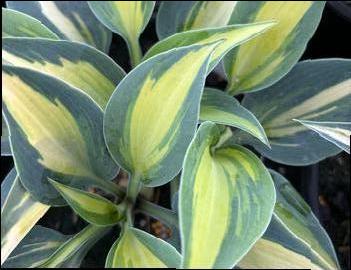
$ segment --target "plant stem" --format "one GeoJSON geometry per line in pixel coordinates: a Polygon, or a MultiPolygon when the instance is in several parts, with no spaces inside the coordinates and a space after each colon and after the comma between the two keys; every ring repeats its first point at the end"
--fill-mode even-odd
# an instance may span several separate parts
{"type": "Polygon", "coordinates": [[[141,62],[142,58],[142,53],[140,45],[138,38],[134,38],[136,39],[129,39],[127,43],[128,43],[128,47],[130,58],[132,68],[133,68],[139,64],[141,62]]]}
{"type": "Polygon", "coordinates": [[[133,205],[134,205],[137,197],[140,191],[142,185],[140,180],[140,176],[137,174],[133,174],[132,176],[131,174],[128,184],[127,191],[127,195],[126,197],[129,203],[133,205]]]}
{"type": "Polygon", "coordinates": [[[145,214],[152,216],[152,217],[162,221],[167,225],[171,227],[175,227],[178,228],[179,226],[177,214],[173,211],[169,209],[159,206],[148,201],[142,200],[140,200],[138,205],[137,210],[145,214]]]}
{"type": "Polygon", "coordinates": [[[109,193],[111,193],[111,192],[119,198],[123,198],[125,196],[125,192],[122,187],[119,186],[115,183],[114,182],[101,179],[100,178],[96,185],[98,187],[99,187],[105,191],[109,193]]]}

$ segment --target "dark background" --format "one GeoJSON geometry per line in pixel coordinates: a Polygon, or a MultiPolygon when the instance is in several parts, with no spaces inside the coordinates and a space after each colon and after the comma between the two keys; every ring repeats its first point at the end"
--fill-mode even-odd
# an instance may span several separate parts
{"type": "MultiPolygon", "coordinates": [[[[341,266],[350,270],[350,156],[344,152],[336,156],[329,158],[315,165],[303,167],[295,167],[283,165],[264,159],[265,164],[269,167],[275,169],[287,177],[310,205],[316,215],[326,229],[334,244],[341,266]]],[[[333,58],[351,58],[351,20],[350,3],[348,7],[345,1],[327,2],[319,27],[307,47],[302,59],[333,58]]],[[[79,220],[68,207],[50,209],[46,216],[40,221],[42,225],[57,229],[65,233],[75,233],[85,226],[83,221],[79,220]],[[69,220],[74,221],[74,228],[68,223],[61,220],[69,220]]],[[[116,230],[103,239],[106,245],[93,248],[89,253],[82,266],[102,266],[110,246],[115,239],[116,230]]],[[[110,52],[110,56],[128,72],[130,69],[126,45],[122,38],[114,34],[110,52]]],[[[155,13],[141,37],[141,43],[144,52],[158,40],[155,31],[155,13]]],[[[1,157],[1,180],[5,177],[13,166],[12,157],[1,157]]],[[[225,81],[215,74],[211,74],[208,78],[207,84],[221,88],[225,88],[225,81]]],[[[168,197],[169,186],[160,187],[161,193],[167,195],[159,197],[160,203],[169,207],[168,197]]]]}

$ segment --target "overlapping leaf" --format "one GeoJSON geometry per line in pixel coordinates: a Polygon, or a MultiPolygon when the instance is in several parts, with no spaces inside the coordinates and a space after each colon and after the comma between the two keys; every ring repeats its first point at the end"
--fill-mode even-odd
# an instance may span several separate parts
{"type": "MultiPolygon", "coordinates": [[[[132,52],[131,55],[137,54],[137,59],[141,58],[141,52],[139,48],[138,41],[140,35],[146,26],[151,17],[155,5],[155,1],[89,1],[89,5],[94,14],[102,23],[112,31],[119,34],[124,38],[128,45],[129,50],[132,52]]],[[[137,64],[136,59],[132,59],[134,65],[137,64]]]]}
{"type": "Polygon", "coordinates": [[[9,134],[7,124],[5,119],[2,114],[2,125],[1,142],[1,156],[10,156],[11,154],[10,144],[9,139],[9,134]]]}
{"type": "Polygon", "coordinates": [[[73,236],[65,242],[46,260],[41,264],[37,267],[44,268],[55,268],[59,267],[64,268],[79,268],[83,259],[94,244],[110,231],[112,227],[100,226],[88,225],[81,231],[77,234],[73,236]]]}
{"type": "Polygon", "coordinates": [[[117,166],[110,157],[105,145],[102,132],[103,111],[84,93],[53,77],[28,69],[3,65],[2,84],[3,109],[8,123],[11,136],[10,138],[15,164],[23,185],[39,201],[53,205],[60,205],[64,203],[58,192],[47,182],[47,177],[51,177],[71,186],[85,186],[89,183],[102,185],[106,181],[112,179],[117,173],[117,166]]]}
{"type": "Polygon", "coordinates": [[[169,244],[164,241],[138,229],[127,226],[125,226],[120,237],[119,238],[112,247],[107,257],[105,266],[108,268],[140,268],[138,267],[147,268],[178,268],[180,264],[180,254],[169,244]]]}
{"type": "Polygon", "coordinates": [[[275,192],[272,180],[268,171],[255,155],[241,146],[233,145],[221,146],[217,144],[220,139],[220,131],[213,122],[205,122],[200,127],[186,154],[181,180],[179,203],[179,210],[183,260],[182,267],[187,268],[232,268],[262,235],[269,224],[275,203],[275,192]]]}
{"type": "Polygon", "coordinates": [[[40,265],[46,261],[62,244],[70,238],[70,236],[62,234],[54,230],[39,225],[35,225],[32,229],[20,243],[7,259],[1,267],[8,268],[34,268],[40,265]]]}
{"type": "Polygon", "coordinates": [[[305,61],[296,65],[292,71],[278,83],[263,91],[247,95],[241,104],[254,113],[264,128],[272,148],[270,149],[264,147],[261,143],[251,142],[257,150],[267,157],[277,162],[292,165],[305,165],[315,163],[327,157],[340,152],[340,149],[333,144],[318,136],[318,134],[292,119],[296,119],[312,121],[345,122],[351,120],[351,61],[340,59],[325,59],[321,60],[305,61]]]}
{"type": "Polygon", "coordinates": [[[198,29],[220,27],[227,25],[237,2],[238,1],[163,1],[160,6],[157,16],[156,25],[157,34],[160,40],[179,32],[198,29]]]}
{"type": "Polygon", "coordinates": [[[277,191],[277,201],[271,223],[263,237],[255,245],[239,264],[239,268],[264,268],[268,269],[277,268],[285,269],[289,268],[332,269],[339,269],[337,258],[331,241],[322,226],[314,215],[309,207],[298,193],[283,176],[271,170],[271,172],[277,191]]]}
{"type": "Polygon", "coordinates": [[[210,55],[219,43],[202,45],[195,45],[172,50],[149,59],[145,61],[127,75],[123,81],[118,85],[107,106],[104,118],[104,135],[109,150],[116,161],[134,177],[140,178],[143,183],[149,186],[155,186],[163,184],[171,180],[180,170],[186,149],[195,131],[198,119],[199,105],[210,55]]]}
{"type": "Polygon", "coordinates": [[[93,46],[101,51],[108,52],[112,37],[112,33],[102,24],[95,17],[89,8],[87,1],[7,1],[7,7],[24,13],[36,18],[62,39],[85,43],[93,46]]]}
{"type": "Polygon", "coordinates": [[[15,169],[12,170],[1,184],[1,265],[5,261],[10,254],[36,223],[46,212],[51,207],[38,202],[34,200],[22,185],[15,169]]]}
{"type": "Polygon", "coordinates": [[[123,209],[116,205],[110,201],[99,195],[87,192],[64,185],[57,182],[49,179],[49,180],[60,193],[70,206],[77,214],[88,222],[93,224],[106,226],[115,224],[120,221],[123,216],[123,209]]]}
{"type": "Polygon", "coordinates": [[[198,44],[200,45],[221,40],[223,41],[216,49],[212,55],[208,71],[209,72],[214,68],[225,54],[231,49],[261,34],[274,25],[276,23],[271,21],[268,22],[244,25],[236,25],[219,28],[189,31],[176,34],[157,43],[148,51],[144,58],[145,59],[149,58],[155,55],[169,50],[175,48],[189,45],[198,44]]]}
{"type": "Polygon", "coordinates": [[[315,31],[319,23],[325,2],[319,1],[303,1],[299,2],[283,1],[238,1],[232,14],[229,24],[234,24],[251,23],[274,19],[278,22],[277,25],[259,37],[249,42],[244,44],[230,52],[224,60],[229,82],[228,90],[231,94],[260,90],[274,83],[280,79],[294,66],[301,56],[305,49],[307,43],[315,31]]]}
{"type": "Polygon", "coordinates": [[[200,121],[209,121],[234,127],[241,129],[249,133],[259,139],[263,143],[269,146],[269,143],[264,130],[260,123],[253,114],[242,106],[240,104],[236,99],[219,90],[214,89],[206,87],[202,97],[200,109],[200,121]]]}
{"type": "Polygon", "coordinates": [[[333,143],[343,150],[350,154],[350,146],[351,126],[351,122],[322,122],[312,121],[300,120],[296,120],[305,126],[318,133],[322,137],[327,140],[333,143]]]}
{"type": "Polygon", "coordinates": [[[58,36],[50,30],[38,20],[25,14],[21,12],[9,9],[2,8],[2,37],[39,37],[53,39],[58,39],[58,36]]]}
{"type": "Polygon", "coordinates": [[[8,63],[16,66],[23,67],[46,73],[58,78],[83,91],[89,95],[101,108],[105,108],[107,102],[116,86],[125,75],[124,71],[107,56],[92,47],[82,44],[70,41],[24,38],[2,38],[2,59],[8,63]]]}

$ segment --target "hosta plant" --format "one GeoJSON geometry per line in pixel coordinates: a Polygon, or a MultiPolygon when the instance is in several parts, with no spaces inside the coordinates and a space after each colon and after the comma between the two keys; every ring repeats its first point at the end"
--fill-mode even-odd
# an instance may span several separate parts
{"type": "Polygon", "coordinates": [[[264,166],[261,156],[283,164],[298,166],[312,164],[343,151],[350,152],[351,86],[351,61],[346,59],[322,59],[298,62],[322,15],[324,2],[218,1],[155,2],[151,1],[29,1],[7,1],[7,7],[2,9],[2,121],[1,154],[12,156],[15,165],[1,185],[1,267],[79,267],[88,251],[116,226],[121,230],[106,255],[105,267],[242,268],[293,268],[338,269],[339,265],[330,239],[304,200],[282,175],[264,166]],[[69,235],[35,224],[51,208],[56,208],[69,205],[77,215],[89,224],[76,235],[69,235]],[[113,32],[124,39],[130,55],[131,70],[124,70],[108,56],[113,32]],[[162,239],[136,227],[135,216],[136,212],[160,220],[170,231],[170,237],[162,239]],[[154,13],[159,42],[142,52],[139,38],[154,13]],[[171,186],[170,201],[173,209],[162,207],[145,195],[166,184],[171,186]],[[213,71],[227,76],[226,90],[205,87],[206,76],[213,71]],[[128,187],[116,182],[120,175],[128,173],[128,187]]]}

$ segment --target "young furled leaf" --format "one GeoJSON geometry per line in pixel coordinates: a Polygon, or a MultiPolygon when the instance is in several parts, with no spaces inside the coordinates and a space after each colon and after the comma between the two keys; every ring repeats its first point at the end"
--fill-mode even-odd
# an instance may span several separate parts
{"type": "Polygon", "coordinates": [[[113,225],[119,222],[123,217],[123,208],[115,204],[101,196],[96,194],[91,193],[81,190],[64,185],[50,179],[49,180],[51,183],[60,193],[70,206],[77,214],[88,222],[92,224],[105,226],[108,225],[113,225]]]}
{"type": "Polygon", "coordinates": [[[276,20],[278,24],[264,34],[249,42],[244,44],[230,52],[224,59],[225,67],[229,82],[228,89],[229,93],[234,94],[259,90],[266,88],[281,79],[297,62],[303,53],[308,42],[315,31],[319,23],[325,3],[321,1],[303,1],[299,2],[283,1],[238,1],[232,14],[229,24],[238,24],[259,22],[269,20],[276,20]]]}
{"type": "Polygon", "coordinates": [[[199,45],[224,40],[216,49],[212,55],[208,70],[208,74],[217,65],[225,54],[231,49],[263,33],[268,29],[275,25],[275,22],[270,21],[268,22],[244,25],[235,25],[219,28],[208,29],[188,31],[176,34],[157,43],[148,51],[144,58],[147,59],[155,55],[169,50],[174,48],[197,44],[199,45]]]}
{"type": "Polygon", "coordinates": [[[341,151],[338,147],[328,142],[313,131],[293,119],[314,121],[345,122],[351,120],[351,61],[344,59],[325,59],[299,62],[289,74],[276,84],[263,91],[246,95],[241,104],[255,114],[265,130],[272,148],[270,149],[253,140],[249,141],[257,150],[267,157],[277,162],[292,165],[306,165],[314,163],[341,151]]]}
{"type": "Polygon", "coordinates": [[[157,34],[160,40],[179,32],[198,29],[210,28],[226,26],[237,3],[237,1],[162,1],[159,8],[156,21],[156,28],[157,34]]]}
{"type": "Polygon", "coordinates": [[[113,34],[102,24],[95,18],[88,6],[87,1],[7,1],[7,7],[24,13],[36,18],[62,39],[85,43],[93,46],[101,51],[108,52],[113,34]]]}
{"type": "Polygon", "coordinates": [[[269,143],[267,137],[263,128],[259,122],[253,114],[242,106],[240,104],[234,97],[230,96],[224,92],[216,89],[209,88],[205,88],[202,98],[201,102],[200,111],[200,121],[211,121],[219,124],[223,124],[241,129],[249,133],[259,139],[263,143],[269,147],[269,143]]]}
{"type": "Polygon", "coordinates": [[[125,225],[122,230],[121,235],[117,241],[114,244],[108,254],[105,267],[110,268],[140,268],[138,267],[147,268],[178,268],[180,265],[181,256],[172,246],[164,241],[138,229],[125,225]]]}
{"type": "Polygon", "coordinates": [[[336,145],[341,149],[350,154],[350,146],[351,126],[351,122],[322,122],[302,120],[295,120],[307,127],[316,132],[323,138],[331,142],[336,145]]]}
{"type": "Polygon", "coordinates": [[[211,54],[219,43],[201,45],[195,45],[172,50],[149,59],[141,64],[128,74],[122,82],[118,85],[107,106],[104,117],[104,133],[107,146],[114,159],[135,178],[139,178],[146,186],[156,186],[164,184],[171,180],[180,171],[186,149],[195,131],[198,119],[199,105],[208,65],[211,54]]]}
{"type": "Polygon", "coordinates": [[[326,232],[307,204],[298,193],[283,176],[271,170],[271,174],[274,181],[277,193],[277,200],[272,220],[267,230],[264,235],[241,261],[238,265],[241,268],[265,268],[269,269],[278,268],[299,268],[304,269],[308,268],[313,269],[340,269],[335,251],[333,245],[326,232]]]}
{"type": "Polygon", "coordinates": [[[1,185],[1,265],[5,260],[42,216],[46,213],[50,206],[41,203],[34,200],[22,185],[15,169],[12,169],[1,185]]]}
{"type": "Polygon", "coordinates": [[[21,12],[9,9],[2,8],[2,37],[39,37],[53,39],[58,39],[58,36],[50,30],[38,20],[21,12]]]}
{"type": "Polygon", "coordinates": [[[88,1],[90,8],[99,20],[108,28],[112,31],[122,36],[126,41],[132,57],[132,63],[134,67],[141,59],[141,53],[139,42],[139,36],[143,31],[150,19],[155,5],[155,1],[88,1]]]}
{"type": "Polygon", "coordinates": [[[213,122],[205,122],[200,127],[186,154],[181,179],[181,183],[179,195],[179,213],[182,244],[182,268],[232,268],[249,250],[254,243],[262,236],[270,221],[275,202],[275,192],[273,183],[269,173],[260,160],[251,152],[240,146],[234,145],[222,146],[218,144],[220,140],[220,131],[213,122]]]}
{"type": "Polygon", "coordinates": [[[2,58],[7,63],[15,66],[29,68],[41,72],[46,73],[64,81],[72,86],[81,90],[87,94],[104,110],[107,102],[115,88],[125,75],[125,73],[111,58],[90,46],[83,44],[69,41],[25,38],[2,38],[2,58]]]}
{"type": "Polygon", "coordinates": [[[74,186],[85,187],[88,183],[104,187],[107,181],[111,179],[116,175],[118,168],[111,158],[106,148],[102,134],[103,122],[103,111],[86,94],[51,76],[28,69],[3,65],[2,86],[3,108],[11,135],[10,140],[16,168],[22,183],[35,199],[50,205],[63,205],[64,201],[52,185],[47,181],[47,177],[55,178],[62,182],[74,186]]]}

